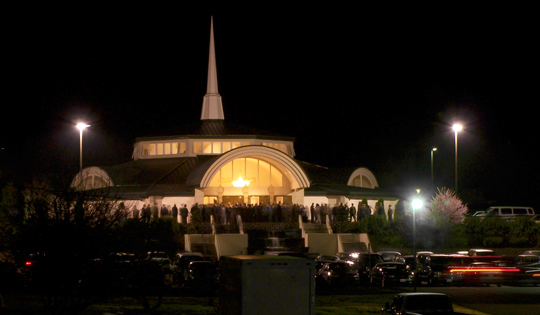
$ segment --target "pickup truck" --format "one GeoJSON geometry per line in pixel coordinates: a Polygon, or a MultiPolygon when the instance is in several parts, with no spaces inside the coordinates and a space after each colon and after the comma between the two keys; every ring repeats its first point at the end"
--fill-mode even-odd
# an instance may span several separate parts
{"type": "Polygon", "coordinates": [[[462,313],[454,312],[449,298],[446,294],[438,293],[416,292],[410,292],[408,293],[400,293],[396,295],[391,303],[386,302],[385,307],[381,309],[381,314],[405,315],[428,315],[433,314],[444,315],[448,314],[459,315],[465,315],[462,313]]]}

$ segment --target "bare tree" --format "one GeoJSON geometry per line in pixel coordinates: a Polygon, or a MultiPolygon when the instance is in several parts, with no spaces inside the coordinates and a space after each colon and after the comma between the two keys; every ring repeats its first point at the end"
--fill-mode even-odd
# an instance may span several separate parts
{"type": "MultiPolygon", "coordinates": [[[[76,314],[94,302],[98,298],[110,293],[131,295],[142,303],[146,310],[150,308],[147,297],[149,287],[161,287],[164,282],[161,268],[146,261],[134,262],[120,266],[114,258],[119,249],[119,238],[116,232],[131,210],[131,206],[115,197],[105,188],[84,190],[71,187],[57,177],[47,180],[38,180],[25,188],[22,215],[9,215],[9,226],[14,233],[5,246],[21,261],[32,256],[35,263],[29,271],[30,287],[42,296],[43,304],[48,312],[76,314]]],[[[13,213],[13,202],[9,208],[3,207],[1,213],[13,213]]]]}

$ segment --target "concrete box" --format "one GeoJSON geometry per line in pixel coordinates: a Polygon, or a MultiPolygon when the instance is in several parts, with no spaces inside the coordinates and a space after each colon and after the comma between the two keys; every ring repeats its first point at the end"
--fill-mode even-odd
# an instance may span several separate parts
{"type": "Polygon", "coordinates": [[[303,314],[314,315],[315,295],[315,264],[314,260],[293,257],[265,255],[258,256],[252,255],[238,255],[236,256],[223,256],[220,260],[220,279],[219,302],[221,314],[255,314],[262,315],[266,314],[295,315],[303,314]]]}

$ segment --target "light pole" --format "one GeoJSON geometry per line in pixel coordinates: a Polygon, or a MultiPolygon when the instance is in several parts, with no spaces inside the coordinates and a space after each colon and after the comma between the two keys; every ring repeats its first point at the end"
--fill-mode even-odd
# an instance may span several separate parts
{"type": "Polygon", "coordinates": [[[431,185],[433,190],[434,182],[434,165],[433,161],[434,157],[434,152],[437,151],[437,148],[432,148],[431,153],[431,185]]]}
{"type": "Polygon", "coordinates": [[[455,133],[455,190],[457,194],[458,188],[458,132],[462,130],[463,129],[462,125],[458,124],[454,124],[453,127],[453,129],[455,133]]]}
{"type": "Polygon", "coordinates": [[[416,226],[415,212],[423,207],[423,201],[421,198],[417,197],[418,198],[414,198],[411,202],[411,207],[413,211],[413,263],[414,281],[414,292],[418,291],[417,290],[417,285],[418,273],[416,259],[417,261],[416,254],[416,231],[415,224],[416,226]]]}
{"type": "Polygon", "coordinates": [[[79,123],[75,126],[80,130],[80,164],[80,171],[82,171],[82,144],[83,134],[83,130],[90,126],[84,123],[79,123]]]}

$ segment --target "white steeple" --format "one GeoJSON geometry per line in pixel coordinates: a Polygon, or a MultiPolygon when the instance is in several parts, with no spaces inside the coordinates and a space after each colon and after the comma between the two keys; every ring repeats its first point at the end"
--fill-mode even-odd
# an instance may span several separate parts
{"type": "Polygon", "coordinates": [[[218,91],[217,74],[216,62],[215,53],[214,36],[213,25],[213,17],[211,17],[210,43],[209,56],[208,74],[207,83],[207,91],[204,97],[202,110],[201,115],[201,120],[208,120],[213,119],[220,120],[224,120],[224,115],[223,110],[222,99],[218,91]]]}

